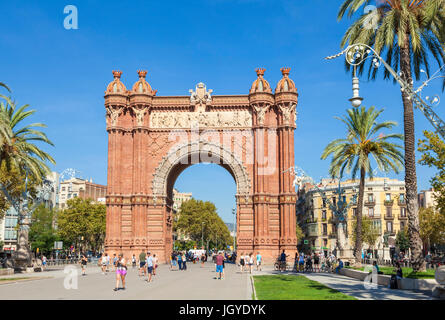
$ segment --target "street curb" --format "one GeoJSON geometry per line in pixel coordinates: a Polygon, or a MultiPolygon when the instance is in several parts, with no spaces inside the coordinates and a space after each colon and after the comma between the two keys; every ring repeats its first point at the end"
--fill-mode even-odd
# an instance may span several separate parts
{"type": "Polygon", "coordinates": [[[254,296],[254,300],[258,300],[256,293],[256,292],[254,284],[254,280],[252,275],[250,275],[251,285],[252,291],[254,296]]]}
{"type": "MultiPolygon", "coordinates": [[[[29,278],[18,279],[7,281],[0,281],[0,285],[13,284],[13,283],[26,282],[37,280],[51,279],[55,277],[31,277],[29,278]]],[[[5,279],[7,278],[2,278],[5,279]]]]}

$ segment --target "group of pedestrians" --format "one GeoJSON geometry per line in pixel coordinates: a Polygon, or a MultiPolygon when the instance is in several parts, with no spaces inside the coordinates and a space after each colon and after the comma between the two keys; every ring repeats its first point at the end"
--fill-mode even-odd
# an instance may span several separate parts
{"type": "Polygon", "coordinates": [[[256,264],[256,269],[257,271],[261,271],[261,267],[263,258],[262,257],[259,251],[255,257],[253,253],[253,252],[247,254],[241,253],[239,257],[239,262],[240,270],[241,272],[248,271],[251,273],[253,268],[254,264],[256,264]]]}
{"type": "Polygon", "coordinates": [[[170,263],[170,270],[174,270],[178,265],[178,270],[182,270],[183,271],[187,270],[187,265],[188,255],[185,251],[181,251],[177,252],[178,251],[173,251],[171,256],[170,263]]]}

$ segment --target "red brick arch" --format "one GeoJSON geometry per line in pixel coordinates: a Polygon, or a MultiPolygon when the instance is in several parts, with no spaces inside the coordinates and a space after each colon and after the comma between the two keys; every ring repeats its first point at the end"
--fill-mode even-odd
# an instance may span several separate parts
{"type": "Polygon", "coordinates": [[[105,105],[107,110],[108,156],[107,221],[105,248],[109,254],[123,252],[127,257],[148,250],[157,254],[161,261],[167,261],[172,249],[172,190],[177,177],[188,167],[197,163],[207,162],[219,164],[230,172],[237,184],[237,242],[238,252],[261,252],[267,261],[273,261],[283,248],[290,254],[296,251],[295,193],[289,168],[294,164],[294,136],[298,95],[292,81],[287,77],[290,69],[284,69],[283,76],[274,95],[267,81],[263,78],[264,70],[260,69],[249,95],[235,96],[215,96],[200,82],[190,96],[168,97],[158,97],[145,80],[146,72],[139,72],[139,79],[130,92],[120,80],[122,72],[114,72],[115,80],[108,86],[105,96],[105,105]]]}

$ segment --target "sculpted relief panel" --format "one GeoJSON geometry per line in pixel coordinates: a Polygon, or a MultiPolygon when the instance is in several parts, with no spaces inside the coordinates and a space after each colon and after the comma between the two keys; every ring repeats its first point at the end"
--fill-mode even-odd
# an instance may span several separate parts
{"type": "Polygon", "coordinates": [[[171,129],[182,128],[188,128],[197,126],[202,127],[252,127],[252,115],[250,111],[230,111],[228,112],[152,112],[150,119],[150,126],[153,128],[167,128],[171,129]]]}

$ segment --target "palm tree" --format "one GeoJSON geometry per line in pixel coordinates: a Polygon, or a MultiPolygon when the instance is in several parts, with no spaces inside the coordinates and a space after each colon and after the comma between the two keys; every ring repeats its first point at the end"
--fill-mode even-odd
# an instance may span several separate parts
{"type": "Polygon", "coordinates": [[[35,110],[27,110],[30,105],[25,105],[18,108],[14,102],[7,100],[0,103],[0,115],[7,127],[0,132],[1,136],[5,135],[4,139],[0,139],[0,168],[4,163],[8,171],[12,166],[24,174],[26,170],[37,182],[42,180],[50,171],[47,162],[55,164],[54,160],[50,155],[39,148],[34,142],[42,142],[53,146],[53,143],[47,138],[46,134],[37,129],[39,127],[43,128],[47,126],[40,123],[33,123],[20,128],[20,124],[27,118],[35,113],[35,110]]]}
{"type": "MultiPolygon", "coordinates": [[[[445,56],[442,45],[445,38],[445,0],[386,0],[381,2],[377,10],[362,15],[350,26],[343,37],[341,45],[363,43],[372,47],[379,55],[386,54],[385,61],[398,72],[400,70],[402,79],[411,86],[413,82],[412,72],[418,81],[423,68],[429,76],[429,53],[440,66],[444,64],[445,56]],[[372,16],[373,24],[368,23],[372,16]]],[[[404,110],[405,177],[406,197],[409,222],[409,231],[412,255],[411,260],[415,272],[424,267],[424,261],[422,255],[422,243],[419,231],[419,222],[417,196],[417,186],[413,103],[406,91],[402,91],[402,98],[404,110]]],[[[346,13],[350,18],[365,6],[372,2],[369,0],[347,0],[341,5],[338,15],[340,21],[346,13]]],[[[378,70],[369,65],[368,74],[370,78],[375,79],[378,70]]],[[[387,69],[384,73],[385,80],[391,77],[387,69]]],[[[359,71],[363,72],[364,64],[362,64],[359,71]]]]}
{"type": "Polygon", "coordinates": [[[398,123],[390,121],[379,123],[375,122],[383,110],[377,111],[372,107],[367,110],[364,107],[347,110],[347,116],[343,118],[335,117],[347,125],[347,134],[346,138],[334,140],[328,144],[320,158],[324,159],[331,155],[332,156],[329,172],[332,177],[342,177],[345,170],[349,173],[352,169],[352,178],[354,179],[360,170],[360,178],[356,220],[356,234],[354,251],[354,255],[357,263],[361,262],[362,238],[362,213],[364,197],[365,179],[366,175],[373,179],[373,172],[371,164],[371,156],[373,157],[379,169],[385,172],[393,171],[397,173],[402,166],[403,162],[402,146],[387,140],[393,139],[403,139],[403,135],[399,134],[386,134],[378,133],[383,129],[392,129],[398,123]]]}

